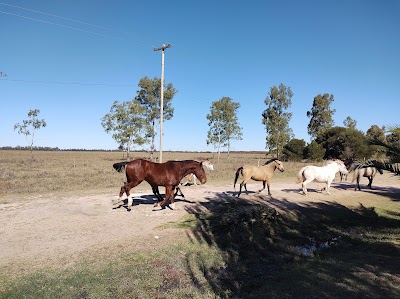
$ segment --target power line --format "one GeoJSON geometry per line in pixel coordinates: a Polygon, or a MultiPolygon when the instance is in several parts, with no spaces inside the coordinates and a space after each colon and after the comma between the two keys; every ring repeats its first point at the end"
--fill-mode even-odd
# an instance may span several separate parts
{"type": "Polygon", "coordinates": [[[138,42],[131,37],[126,37],[130,33],[125,32],[115,29],[86,22],[61,16],[27,8],[22,7],[8,4],[4,3],[0,3],[0,5],[20,9],[39,14],[55,18],[58,18],[63,20],[93,27],[100,29],[111,31],[124,35],[124,36],[112,34],[108,34],[100,33],[95,31],[83,29],[76,27],[62,24],[45,20],[27,16],[25,15],[8,12],[0,10],[0,13],[16,17],[27,19],[29,20],[57,26],[69,29],[83,32],[100,36],[117,39],[121,40],[134,42],[134,43],[149,47],[149,46],[143,43],[138,42]]]}
{"type": "Polygon", "coordinates": [[[60,16],[53,14],[46,13],[41,11],[31,9],[19,6],[12,5],[5,3],[0,3],[0,5],[2,5],[6,6],[20,9],[25,10],[36,13],[42,14],[44,15],[62,19],[65,20],[75,22],[82,24],[91,26],[95,27],[112,31],[116,31],[120,32],[121,31],[117,30],[101,26],[85,22],[78,20],[73,19],[60,16]]]}
{"type": "Polygon", "coordinates": [[[17,82],[26,83],[36,83],[51,84],[68,85],[72,85],[91,86],[107,86],[126,87],[132,87],[132,84],[118,84],[98,83],[89,83],[73,82],[69,82],[49,81],[33,80],[13,79],[0,79],[0,82],[3,81],[17,82]]]}
{"type": "Polygon", "coordinates": [[[30,20],[53,25],[65,28],[79,31],[92,34],[98,35],[100,36],[114,38],[123,40],[123,38],[108,35],[96,32],[78,28],[70,26],[60,24],[52,22],[34,18],[22,15],[15,14],[7,12],[1,11],[0,12],[1,13],[13,16],[22,18],[30,20]]]}

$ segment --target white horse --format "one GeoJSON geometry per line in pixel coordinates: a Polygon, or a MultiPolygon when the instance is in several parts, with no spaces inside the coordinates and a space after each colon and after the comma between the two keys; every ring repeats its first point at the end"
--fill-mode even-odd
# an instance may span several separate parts
{"type": "MultiPolygon", "coordinates": [[[[185,186],[186,185],[190,185],[192,184],[196,186],[198,185],[197,182],[197,178],[194,173],[192,173],[185,177],[180,184],[181,185],[185,186]]],[[[204,167],[209,170],[214,170],[214,167],[212,163],[207,159],[202,161],[201,160],[203,167],[204,167]]]]}
{"type": "Polygon", "coordinates": [[[329,190],[331,183],[335,177],[336,173],[340,171],[340,172],[344,174],[348,174],[348,170],[346,168],[345,164],[340,160],[332,160],[326,162],[324,166],[320,167],[318,166],[306,166],[301,169],[297,175],[298,183],[302,182],[302,187],[304,195],[307,195],[307,190],[306,185],[314,180],[321,183],[326,183],[325,189],[327,194],[330,194],[329,190]]]}

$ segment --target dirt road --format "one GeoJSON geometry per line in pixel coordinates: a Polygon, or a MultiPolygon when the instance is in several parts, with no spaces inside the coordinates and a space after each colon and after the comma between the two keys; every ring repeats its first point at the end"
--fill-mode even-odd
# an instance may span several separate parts
{"type": "MultiPolygon", "coordinates": [[[[129,250],[138,249],[155,248],[177,242],[177,240],[187,238],[185,230],[173,228],[160,229],[161,225],[175,221],[188,213],[188,207],[204,209],[203,203],[232,198],[234,201],[232,185],[216,186],[211,187],[207,185],[200,186],[182,187],[187,199],[176,201],[176,210],[153,208],[154,201],[150,187],[147,192],[134,193],[135,201],[130,212],[125,207],[113,208],[112,201],[118,198],[113,194],[105,194],[100,196],[70,197],[59,199],[38,196],[12,203],[0,204],[0,270],[3,274],[12,275],[32,272],[47,266],[67,267],[73,265],[80,257],[120,255],[129,250]]],[[[400,206],[400,202],[386,195],[388,192],[400,194],[400,179],[388,173],[377,177],[374,182],[375,190],[369,191],[355,192],[351,183],[333,183],[330,196],[311,190],[315,188],[321,188],[322,184],[313,183],[309,185],[309,194],[305,196],[299,194],[299,184],[294,183],[280,182],[278,178],[272,183],[271,190],[276,208],[288,209],[288,202],[300,204],[312,201],[328,201],[357,207],[361,203],[366,206],[373,206],[378,201],[384,200],[400,206]]],[[[241,197],[250,200],[265,200],[267,204],[271,200],[266,192],[259,193],[251,192],[248,196],[244,192],[241,197]]],[[[248,184],[248,190],[256,191],[261,187],[261,183],[248,184]]]]}

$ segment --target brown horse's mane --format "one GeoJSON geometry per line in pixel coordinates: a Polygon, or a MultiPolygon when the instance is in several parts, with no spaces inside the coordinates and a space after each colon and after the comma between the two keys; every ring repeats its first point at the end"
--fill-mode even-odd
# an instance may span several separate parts
{"type": "Polygon", "coordinates": [[[266,162],[265,163],[264,165],[270,164],[272,162],[279,160],[278,158],[273,158],[271,159],[266,162]]]}

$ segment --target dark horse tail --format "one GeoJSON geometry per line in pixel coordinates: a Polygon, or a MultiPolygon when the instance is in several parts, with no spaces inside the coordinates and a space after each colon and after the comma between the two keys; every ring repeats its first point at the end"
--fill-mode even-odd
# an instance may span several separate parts
{"type": "Polygon", "coordinates": [[[235,176],[234,185],[234,190],[235,188],[235,187],[237,180],[239,176],[239,174],[242,174],[243,176],[243,167],[239,167],[236,172],[235,176]]]}
{"type": "Polygon", "coordinates": [[[125,166],[130,162],[121,162],[113,164],[113,168],[118,172],[122,172],[125,168],[125,166]]]}

